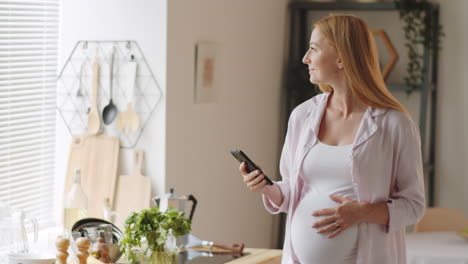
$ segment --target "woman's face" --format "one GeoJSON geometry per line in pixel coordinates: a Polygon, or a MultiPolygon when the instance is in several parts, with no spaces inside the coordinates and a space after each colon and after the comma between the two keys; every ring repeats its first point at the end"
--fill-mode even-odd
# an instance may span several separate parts
{"type": "Polygon", "coordinates": [[[328,40],[323,37],[322,34],[318,28],[314,28],[313,33],[312,31],[310,42],[310,46],[308,50],[303,58],[302,62],[308,65],[308,68],[310,76],[310,82],[317,84],[330,84],[334,82],[338,77],[338,75],[343,67],[340,59],[334,47],[330,44],[328,40]]]}

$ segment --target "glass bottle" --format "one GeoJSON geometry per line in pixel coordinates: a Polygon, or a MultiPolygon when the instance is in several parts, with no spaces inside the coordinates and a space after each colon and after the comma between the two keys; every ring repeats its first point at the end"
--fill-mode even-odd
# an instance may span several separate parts
{"type": "Polygon", "coordinates": [[[87,212],[88,204],[87,197],[81,185],[81,171],[78,167],[75,171],[75,174],[73,180],[73,184],[66,198],[65,204],[64,215],[64,227],[66,232],[71,232],[72,226],[79,220],[87,217],[87,212]]]}

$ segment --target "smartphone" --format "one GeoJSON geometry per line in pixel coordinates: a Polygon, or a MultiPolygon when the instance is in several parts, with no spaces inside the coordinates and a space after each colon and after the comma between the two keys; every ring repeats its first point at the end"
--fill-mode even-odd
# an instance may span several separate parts
{"type": "Polygon", "coordinates": [[[261,171],[261,174],[264,174],[265,177],[264,178],[267,182],[268,185],[273,185],[273,183],[270,178],[266,177],[268,176],[262,172],[251,160],[243,151],[237,149],[233,149],[229,152],[240,162],[246,162],[246,171],[250,173],[251,172],[257,170],[261,171]]]}

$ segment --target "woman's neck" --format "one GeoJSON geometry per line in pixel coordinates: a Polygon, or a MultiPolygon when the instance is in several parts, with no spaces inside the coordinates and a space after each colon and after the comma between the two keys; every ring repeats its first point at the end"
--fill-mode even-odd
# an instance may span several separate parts
{"type": "Polygon", "coordinates": [[[328,102],[328,107],[337,112],[345,119],[349,118],[353,113],[360,113],[364,111],[367,107],[358,101],[352,94],[350,89],[344,86],[343,89],[337,89],[333,88],[333,90],[330,95],[329,104],[328,102]]]}

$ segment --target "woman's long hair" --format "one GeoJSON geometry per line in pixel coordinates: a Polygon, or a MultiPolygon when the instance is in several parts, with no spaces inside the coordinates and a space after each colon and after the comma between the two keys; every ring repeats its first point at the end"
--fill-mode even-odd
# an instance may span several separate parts
{"type": "MultiPolygon", "coordinates": [[[[388,108],[397,110],[408,114],[406,108],[397,101],[387,88],[383,79],[379,64],[378,54],[374,38],[366,23],[361,19],[355,16],[349,15],[340,15],[332,14],[318,21],[314,25],[335,48],[343,63],[346,77],[350,85],[352,95],[365,105],[378,108],[388,108]]],[[[332,92],[333,88],[325,84],[320,84],[319,87],[324,92],[332,92]]]]}

